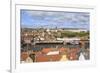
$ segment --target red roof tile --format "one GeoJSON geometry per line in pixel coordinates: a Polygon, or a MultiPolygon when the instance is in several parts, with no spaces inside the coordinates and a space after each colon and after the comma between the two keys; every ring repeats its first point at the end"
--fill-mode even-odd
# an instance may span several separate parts
{"type": "Polygon", "coordinates": [[[28,56],[27,52],[22,52],[21,55],[21,61],[25,61],[29,55],[28,56]]]}
{"type": "Polygon", "coordinates": [[[45,54],[46,54],[51,51],[51,48],[45,48],[41,51],[45,54]]]}

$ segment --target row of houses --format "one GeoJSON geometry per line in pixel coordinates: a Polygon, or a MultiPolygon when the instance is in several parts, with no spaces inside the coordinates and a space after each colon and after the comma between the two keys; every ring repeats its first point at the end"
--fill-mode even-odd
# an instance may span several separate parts
{"type": "Polygon", "coordinates": [[[60,35],[61,37],[61,33],[59,32],[65,32],[69,31],[74,32],[87,32],[88,30],[81,28],[83,29],[75,28],[77,29],[74,28],[70,29],[72,28],[68,29],[69,28],[63,29],[48,29],[34,30],[28,31],[28,28],[26,32],[24,29],[26,28],[21,29],[23,30],[21,33],[21,39],[25,40],[29,39],[30,40],[34,39],[32,40],[38,40],[36,41],[41,40],[51,41],[56,40],[78,40],[80,39],[75,37],[73,38],[66,38],[68,37],[64,38],[59,38],[60,35]]]}
{"type": "Polygon", "coordinates": [[[28,63],[32,62],[30,63],[35,62],[44,62],[59,61],[65,61],[69,60],[70,61],[79,60],[80,59],[81,52],[82,54],[83,56],[84,54],[84,60],[89,60],[89,48],[87,51],[87,49],[82,52],[80,50],[80,48],[76,48],[68,49],[70,48],[65,48],[61,47],[63,48],[56,48],[58,49],[52,48],[44,48],[41,50],[36,52],[32,51],[31,52],[27,51],[25,52],[21,52],[21,62],[28,63]]]}

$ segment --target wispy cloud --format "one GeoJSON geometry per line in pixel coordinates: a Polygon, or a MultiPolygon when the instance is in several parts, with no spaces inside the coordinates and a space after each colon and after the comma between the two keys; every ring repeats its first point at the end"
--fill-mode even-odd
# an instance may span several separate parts
{"type": "Polygon", "coordinates": [[[33,25],[34,27],[38,27],[42,26],[47,27],[47,26],[52,27],[59,27],[57,28],[63,27],[67,27],[65,28],[69,27],[73,27],[73,29],[76,25],[77,28],[84,28],[88,29],[89,27],[89,13],[85,13],[81,12],[83,13],[77,12],[61,12],[57,11],[59,12],[49,11],[42,11],[28,10],[21,10],[21,21],[22,19],[21,24],[23,25],[27,25],[28,26],[33,25]]]}

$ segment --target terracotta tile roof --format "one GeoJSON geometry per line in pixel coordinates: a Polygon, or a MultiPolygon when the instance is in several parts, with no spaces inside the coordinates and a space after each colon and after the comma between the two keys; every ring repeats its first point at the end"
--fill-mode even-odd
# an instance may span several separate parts
{"type": "Polygon", "coordinates": [[[21,61],[25,61],[28,57],[29,55],[28,56],[27,52],[22,52],[21,55],[21,61]]]}
{"type": "Polygon", "coordinates": [[[53,61],[59,61],[61,58],[61,56],[59,55],[51,55],[52,62],[53,61]]]}
{"type": "Polygon", "coordinates": [[[60,47],[59,52],[64,52],[68,49],[66,48],[61,48],[60,47]]]}
{"type": "Polygon", "coordinates": [[[77,60],[77,56],[75,52],[71,52],[73,53],[68,54],[68,59],[71,60],[77,60]]]}
{"type": "Polygon", "coordinates": [[[60,55],[48,55],[50,56],[45,55],[41,55],[36,57],[36,62],[43,62],[54,61],[58,61],[62,58],[61,57],[60,55]]]}
{"type": "Polygon", "coordinates": [[[36,56],[36,62],[45,62],[49,61],[49,60],[48,56],[44,55],[38,55],[40,56],[36,56]]]}
{"type": "Polygon", "coordinates": [[[46,54],[51,51],[51,48],[44,48],[42,51],[42,53],[46,54]]]}

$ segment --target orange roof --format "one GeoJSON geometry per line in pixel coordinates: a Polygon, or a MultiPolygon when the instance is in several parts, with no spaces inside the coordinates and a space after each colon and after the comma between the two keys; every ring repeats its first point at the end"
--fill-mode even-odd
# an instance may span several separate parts
{"type": "Polygon", "coordinates": [[[59,55],[51,55],[52,62],[53,61],[59,61],[61,58],[61,56],[59,55]]]}
{"type": "Polygon", "coordinates": [[[21,60],[24,61],[26,60],[29,55],[28,56],[27,52],[22,52],[21,55],[21,60]]]}
{"type": "Polygon", "coordinates": [[[44,55],[40,55],[42,56],[37,56],[36,58],[36,62],[43,62],[54,61],[58,61],[62,58],[61,57],[60,55],[48,55],[50,56],[44,55]]]}
{"type": "Polygon", "coordinates": [[[46,54],[51,51],[51,48],[45,48],[41,51],[46,54]]]}
{"type": "Polygon", "coordinates": [[[77,56],[75,52],[73,53],[68,54],[69,61],[70,60],[77,60],[77,56]]]}
{"type": "Polygon", "coordinates": [[[80,50],[76,48],[77,49],[72,49],[69,51],[73,52],[77,52],[76,53],[80,50]]]}
{"type": "Polygon", "coordinates": [[[39,55],[41,56],[36,56],[36,62],[45,62],[49,61],[48,57],[44,55],[39,55]]]}
{"type": "Polygon", "coordinates": [[[62,52],[66,51],[66,48],[60,48],[59,51],[62,52]]]}

